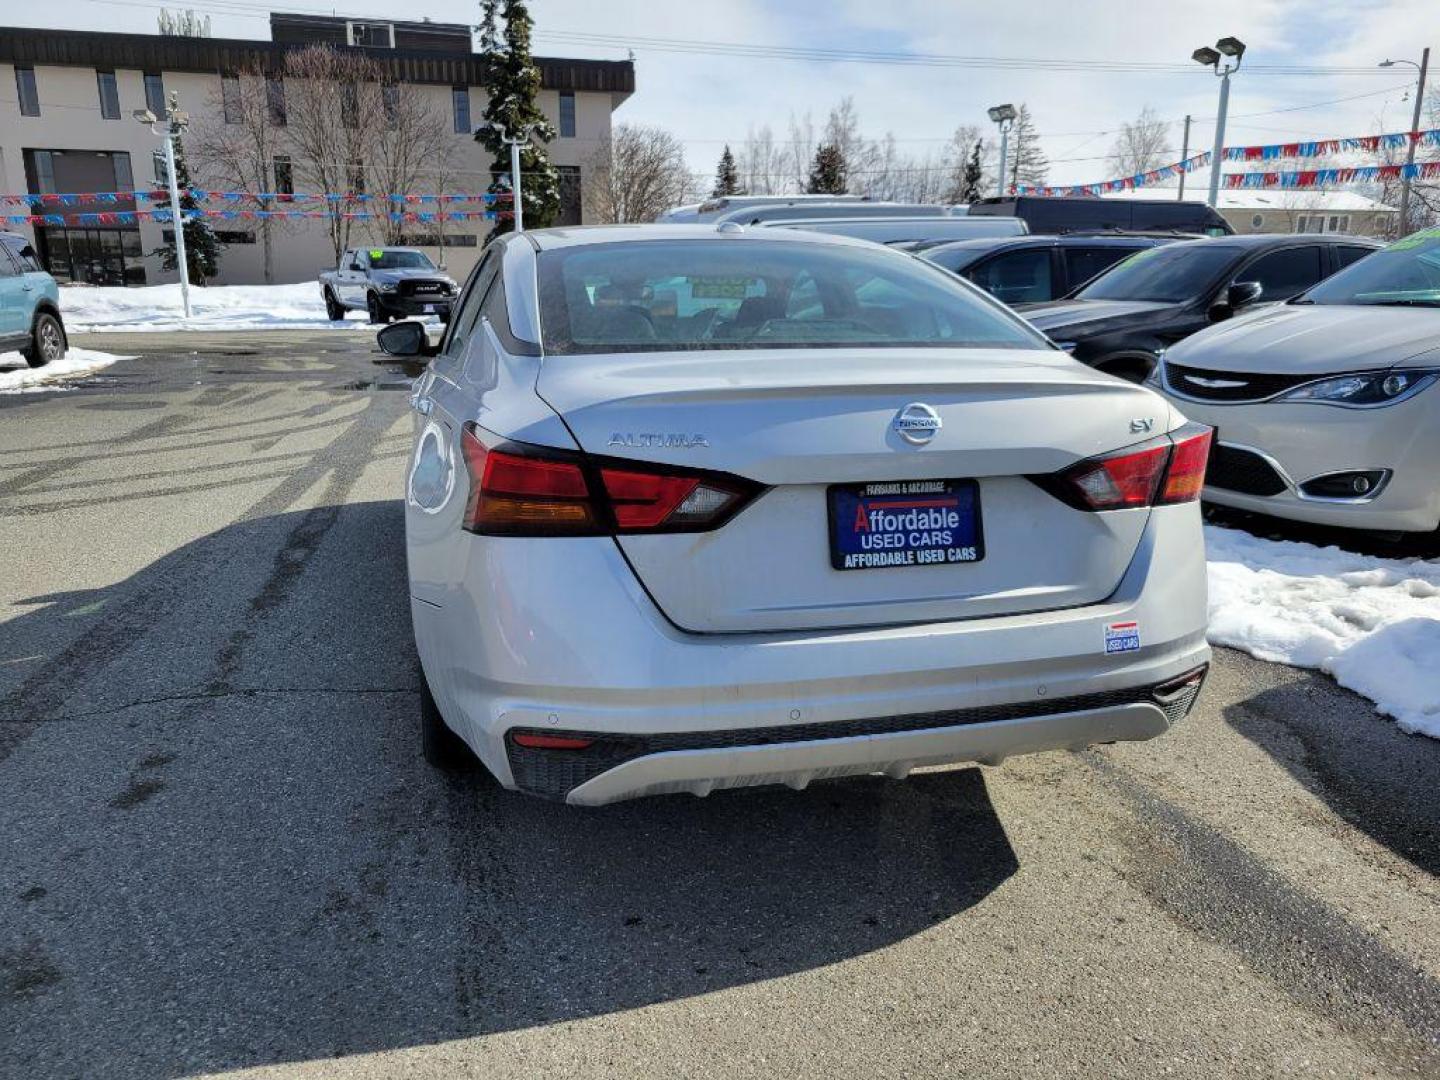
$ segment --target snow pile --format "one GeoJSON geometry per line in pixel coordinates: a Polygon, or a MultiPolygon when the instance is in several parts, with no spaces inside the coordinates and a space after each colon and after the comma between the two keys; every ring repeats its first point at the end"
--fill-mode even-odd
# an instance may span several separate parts
{"type": "Polygon", "coordinates": [[[32,369],[18,352],[0,353],[0,393],[32,392],[59,388],[52,384],[100,370],[120,360],[129,358],[87,349],[71,347],[63,358],[39,368],[32,369]]]}
{"type": "Polygon", "coordinates": [[[358,329],[366,327],[364,313],[354,313],[347,322],[335,323],[327,319],[318,283],[310,282],[289,285],[192,287],[190,291],[192,318],[184,320],[180,286],[176,284],[142,287],[67,287],[60,290],[62,316],[70,333],[90,331],[156,331],[182,329],[211,330],[313,328],[352,326],[358,329]]]}
{"type": "Polygon", "coordinates": [[[1384,559],[1296,542],[1260,539],[1238,530],[1209,526],[1205,529],[1209,575],[1209,637],[1212,643],[1239,648],[1262,660],[1322,669],[1344,686],[1374,701],[1379,711],[1395,718],[1403,730],[1440,738],[1440,562],[1417,559],[1384,559]]]}

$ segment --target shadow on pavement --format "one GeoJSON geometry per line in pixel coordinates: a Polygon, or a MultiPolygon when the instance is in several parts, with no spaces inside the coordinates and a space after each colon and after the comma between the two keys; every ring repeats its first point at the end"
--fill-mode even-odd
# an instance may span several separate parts
{"type": "Polygon", "coordinates": [[[1418,735],[1406,735],[1390,719],[1376,715],[1369,703],[1324,679],[1304,679],[1258,694],[1223,711],[1226,723],[1272,756],[1337,815],[1424,872],[1440,875],[1440,742],[1418,735]]]}
{"type": "Polygon", "coordinates": [[[814,786],[803,793],[766,789],[655,799],[586,812],[502,791],[485,775],[443,779],[420,760],[400,504],[377,501],[272,515],[214,532],[108,588],[30,597],[0,629],[0,661],[18,665],[0,684],[0,788],[11,794],[0,805],[0,1020],[10,1063],[25,1075],[165,1076],[420,1045],[604,1014],[829,966],[929,930],[983,900],[1019,867],[978,769],[921,774],[902,784],[868,778],[814,786]]]}

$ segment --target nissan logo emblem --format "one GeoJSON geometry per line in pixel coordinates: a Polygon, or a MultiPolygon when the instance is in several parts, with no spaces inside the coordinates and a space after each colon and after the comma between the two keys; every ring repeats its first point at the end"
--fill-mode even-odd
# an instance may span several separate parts
{"type": "Polygon", "coordinates": [[[928,444],[943,425],[939,414],[929,405],[917,402],[906,405],[898,412],[892,423],[893,429],[906,441],[916,446],[928,444]]]}

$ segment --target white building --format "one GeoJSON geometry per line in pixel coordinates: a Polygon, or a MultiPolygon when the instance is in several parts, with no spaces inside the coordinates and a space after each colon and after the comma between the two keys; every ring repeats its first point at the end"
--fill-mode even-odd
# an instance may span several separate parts
{"type": "MultiPolygon", "coordinates": [[[[1341,233],[1353,235],[1384,237],[1390,236],[1399,211],[1358,192],[1274,188],[1270,189],[1224,189],[1219,192],[1217,209],[1237,233],[1341,233]]],[[[1139,188],[1132,191],[1109,193],[1102,197],[1174,201],[1177,197],[1177,186],[1139,188]]],[[[1186,184],[1185,197],[1187,201],[1204,201],[1206,194],[1205,182],[1195,183],[1193,179],[1186,184]]]]}
{"type": "MultiPolygon", "coordinates": [[[[271,14],[271,41],[0,27],[0,194],[25,195],[122,192],[153,187],[157,179],[153,157],[159,140],[131,114],[146,107],[161,115],[172,91],[198,126],[223,110],[222,79],[231,72],[261,68],[278,73],[273,80],[282,101],[284,53],[315,43],[361,49],[385,68],[387,78],[420,86],[453,121],[459,189],[480,192],[489,185],[490,157],[471,135],[486,106],[469,27],[456,24],[367,21],[271,14]]],[[[176,280],[152,253],[169,229],[142,216],[132,223],[80,221],[80,215],[148,208],[147,202],[81,200],[65,205],[38,205],[34,211],[63,214],[65,224],[17,224],[0,220],[0,227],[31,236],[43,262],[59,280],[112,284],[153,284],[176,280]]],[[[583,165],[610,134],[612,111],[635,90],[631,62],[536,58],[543,78],[538,105],[559,132],[548,152],[561,171],[563,209],[559,224],[581,222],[580,182],[583,165]]],[[[273,231],[275,281],[312,281],[318,271],[333,264],[333,249],[322,221],[295,221],[273,231]]],[[[220,283],[259,283],[264,277],[255,224],[242,219],[212,223],[223,242],[220,283]]],[[[456,275],[469,272],[489,224],[478,220],[446,224],[445,260],[456,275]]],[[[436,227],[416,223],[413,241],[439,255],[436,227]]],[[[277,154],[271,191],[283,191],[292,180],[287,159],[277,154]]],[[[0,200],[0,217],[31,213],[24,204],[0,200]]],[[[191,154],[192,179],[198,187],[210,186],[191,154]]],[[[355,243],[367,242],[365,232],[357,230],[355,243]]]]}

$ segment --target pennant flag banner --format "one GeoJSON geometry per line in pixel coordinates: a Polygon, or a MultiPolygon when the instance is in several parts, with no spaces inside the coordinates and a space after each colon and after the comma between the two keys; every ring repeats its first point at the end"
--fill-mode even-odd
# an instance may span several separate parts
{"type": "Polygon", "coordinates": [[[1212,155],[1206,152],[1176,163],[1125,178],[1090,184],[1062,186],[1044,186],[1021,184],[1014,185],[1013,190],[1018,195],[1061,196],[1083,196],[1098,195],[1107,192],[1131,190],[1160,182],[1208,166],[1212,155]]]}
{"type": "Polygon", "coordinates": [[[1440,128],[1430,130],[1279,144],[1226,148],[1222,157],[1227,161],[1247,161],[1315,158],[1345,153],[1375,153],[1385,149],[1402,149],[1412,142],[1419,146],[1440,146],[1440,128]]]}
{"type": "MultiPolygon", "coordinates": [[[[270,202],[286,203],[307,202],[348,203],[388,202],[393,204],[438,203],[450,204],[510,202],[511,193],[407,194],[369,194],[361,192],[284,193],[270,192],[214,191],[192,188],[183,193],[196,201],[248,202],[258,204],[270,202]]],[[[0,203],[35,207],[72,206],[87,203],[114,203],[121,200],[145,201],[152,203],[165,203],[169,201],[169,192],[161,189],[138,189],[131,191],[80,193],[49,193],[45,194],[11,193],[0,194],[0,203]]]]}
{"type": "MultiPolygon", "coordinates": [[[[397,222],[436,222],[509,217],[509,211],[485,210],[359,212],[328,210],[197,210],[181,210],[181,221],[208,218],[228,220],[289,219],[318,219],[341,218],[360,221],[385,218],[397,222]]],[[[137,210],[128,211],[96,212],[0,214],[0,220],[12,224],[31,224],[60,226],[134,224],[140,219],[149,219],[159,223],[172,223],[173,215],[169,209],[137,210]]]]}
{"type": "Polygon", "coordinates": [[[1322,188],[1354,183],[1402,179],[1440,179],[1440,161],[1422,163],[1347,167],[1283,172],[1246,172],[1224,176],[1222,186],[1227,189],[1299,189],[1322,188]]]}
{"type": "MultiPolygon", "coordinates": [[[[1386,149],[1401,149],[1413,142],[1416,146],[1440,147],[1440,128],[1418,131],[1289,143],[1225,148],[1222,154],[1223,161],[1254,161],[1315,158],[1344,153],[1376,153],[1386,149]]],[[[1014,194],[1048,196],[1091,196],[1109,192],[1132,190],[1202,168],[1208,168],[1211,154],[1204,153],[1176,163],[1130,177],[1089,184],[1053,186],[1019,184],[1013,186],[1014,194]]],[[[1352,180],[1365,181],[1367,170],[1404,168],[1396,165],[1306,171],[1291,173],[1256,173],[1225,176],[1223,186],[1227,188],[1278,186],[1320,186],[1354,181],[1327,179],[1315,184],[1304,185],[1297,182],[1286,185],[1239,179],[1251,176],[1307,176],[1316,173],[1331,177],[1335,174],[1358,173],[1352,180]]]]}

